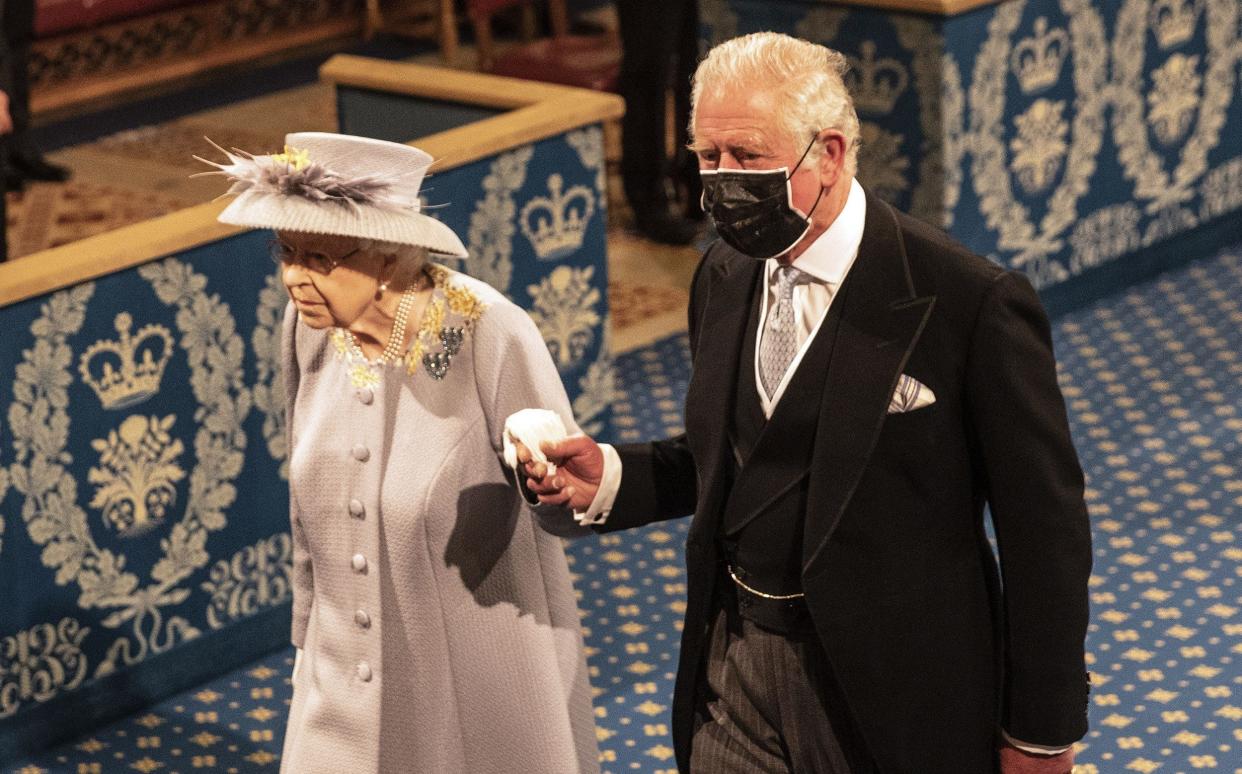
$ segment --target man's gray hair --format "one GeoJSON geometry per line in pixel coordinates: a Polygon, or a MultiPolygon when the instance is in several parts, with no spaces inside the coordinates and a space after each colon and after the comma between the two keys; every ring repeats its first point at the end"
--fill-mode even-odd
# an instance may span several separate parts
{"type": "MultiPolygon", "coordinates": [[[[847,143],[846,172],[856,173],[859,138],[859,121],[843,77],[849,66],[843,54],[824,46],[775,32],[758,32],[725,41],[710,50],[695,72],[692,89],[690,131],[693,136],[695,115],[703,90],[718,91],[735,84],[754,85],[755,89],[769,89],[778,99],[774,117],[779,129],[802,150],[817,133],[825,129],[834,129],[843,133],[847,143]]],[[[806,157],[811,160],[818,157],[823,147],[817,144],[806,157]]]]}

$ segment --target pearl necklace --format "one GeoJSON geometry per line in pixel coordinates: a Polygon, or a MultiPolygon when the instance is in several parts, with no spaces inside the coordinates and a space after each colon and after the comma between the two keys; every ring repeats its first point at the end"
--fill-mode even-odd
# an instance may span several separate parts
{"type": "MultiPolygon", "coordinates": [[[[389,365],[402,362],[404,358],[405,329],[418,292],[423,289],[429,276],[424,272],[420,272],[414,283],[403,292],[394,316],[394,322],[384,349],[372,365],[389,365]]],[[[364,365],[369,363],[352,331],[344,330],[346,344],[352,356],[364,365]]]]}
{"type": "Polygon", "coordinates": [[[403,348],[405,341],[405,331],[410,311],[413,306],[418,286],[418,282],[403,293],[396,309],[393,327],[388,338],[386,345],[378,360],[380,364],[394,363],[403,360],[403,348]]]}

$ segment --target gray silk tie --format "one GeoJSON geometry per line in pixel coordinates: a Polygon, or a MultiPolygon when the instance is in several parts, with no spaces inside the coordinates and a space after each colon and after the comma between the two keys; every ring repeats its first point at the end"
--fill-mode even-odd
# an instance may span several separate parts
{"type": "Polygon", "coordinates": [[[761,341],[760,358],[760,372],[762,385],[769,399],[773,397],[786,371],[798,351],[798,342],[793,297],[793,290],[805,274],[793,266],[781,266],[776,270],[777,282],[777,299],[774,307],[769,309],[761,341]]]}

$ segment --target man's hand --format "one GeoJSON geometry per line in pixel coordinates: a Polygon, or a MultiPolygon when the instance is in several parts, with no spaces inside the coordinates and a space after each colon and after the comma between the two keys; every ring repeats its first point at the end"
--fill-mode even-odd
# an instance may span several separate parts
{"type": "Polygon", "coordinates": [[[9,98],[6,92],[0,90],[0,135],[6,135],[11,133],[13,129],[12,121],[9,109],[9,98]]]}
{"type": "Polygon", "coordinates": [[[566,506],[577,512],[586,511],[594,500],[604,473],[604,456],[598,444],[585,435],[576,435],[559,442],[541,442],[540,448],[550,461],[556,465],[556,474],[547,477],[547,467],[541,462],[532,462],[530,450],[521,444],[517,444],[519,472],[527,477],[527,488],[536,494],[541,503],[566,506]]]}
{"type": "Polygon", "coordinates": [[[1000,750],[1001,774],[1071,774],[1074,764],[1074,752],[1072,748],[1062,753],[1054,755],[1040,755],[1023,751],[1006,743],[1000,750]]]}

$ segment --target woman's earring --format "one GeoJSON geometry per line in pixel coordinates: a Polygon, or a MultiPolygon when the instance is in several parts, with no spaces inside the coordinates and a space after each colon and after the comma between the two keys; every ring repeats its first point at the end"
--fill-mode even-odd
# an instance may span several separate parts
{"type": "Polygon", "coordinates": [[[388,289],[388,282],[389,281],[385,280],[380,282],[378,286],[377,291],[375,296],[375,300],[378,301],[382,299],[383,295],[388,289]]]}

